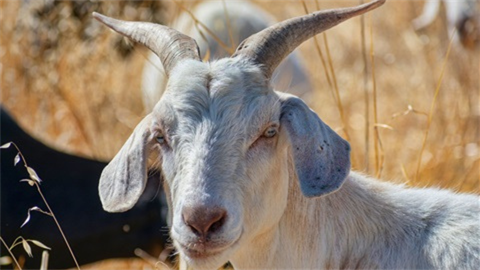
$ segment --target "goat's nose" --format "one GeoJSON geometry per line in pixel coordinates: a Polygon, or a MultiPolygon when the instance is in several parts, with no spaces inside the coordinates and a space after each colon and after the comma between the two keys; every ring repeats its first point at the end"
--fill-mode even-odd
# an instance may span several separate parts
{"type": "Polygon", "coordinates": [[[206,237],[209,233],[213,233],[221,228],[225,221],[227,213],[225,209],[218,207],[214,207],[197,206],[193,207],[184,207],[182,213],[185,224],[190,227],[193,232],[199,236],[206,237]]]}

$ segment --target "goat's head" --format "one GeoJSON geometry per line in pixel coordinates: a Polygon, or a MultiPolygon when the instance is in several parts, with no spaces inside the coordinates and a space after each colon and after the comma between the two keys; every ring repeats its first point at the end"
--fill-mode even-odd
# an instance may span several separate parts
{"type": "Polygon", "coordinates": [[[318,118],[302,100],[293,96],[273,91],[269,84],[271,74],[282,59],[308,38],[349,18],[380,6],[385,0],[378,1],[352,8],[324,11],[289,20],[273,26],[245,40],[232,57],[204,64],[199,59],[195,41],[167,27],[145,23],[119,21],[97,14],[93,16],[118,32],[146,45],[162,59],[169,79],[166,92],[150,114],[142,120],[124,146],[102,173],[99,188],[104,209],[113,212],[126,211],[134,205],[145,187],[148,159],[153,156],[165,179],[165,189],[169,198],[171,222],[171,235],[177,248],[195,268],[215,268],[226,262],[234,252],[251,238],[278,223],[286,207],[289,179],[298,177],[303,194],[308,197],[320,196],[338,190],[350,170],[349,145],[318,118]],[[293,160],[295,172],[289,173],[289,160],[293,160]]]}

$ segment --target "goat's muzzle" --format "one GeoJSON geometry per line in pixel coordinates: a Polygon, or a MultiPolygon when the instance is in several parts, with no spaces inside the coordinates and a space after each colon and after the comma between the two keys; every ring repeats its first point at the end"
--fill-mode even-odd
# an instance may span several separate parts
{"type": "Polygon", "coordinates": [[[227,212],[224,208],[218,207],[196,206],[189,207],[184,207],[182,213],[183,220],[195,235],[205,242],[208,240],[209,236],[213,234],[219,230],[223,225],[227,217],[227,212]]]}

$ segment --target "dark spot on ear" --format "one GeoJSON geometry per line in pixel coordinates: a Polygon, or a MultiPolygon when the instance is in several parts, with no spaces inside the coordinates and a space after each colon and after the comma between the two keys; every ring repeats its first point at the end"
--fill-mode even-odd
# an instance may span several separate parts
{"type": "Polygon", "coordinates": [[[314,184],[313,184],[309,186],[313,189],[316,189],[318,187],[314,184]]]}
{"type": "Polygon", "coordinates": [[[330,187],[330,184],[326,184],[322,186],[319,188],[322,190],[324,190],[330,187]]]}
{"type": "Polygon", "coordinates": [[[299,150],[299,147],[296,147],[296,150],[299,150]]]}
{"type": "Polygon", "coordinates": [[[337,168],[337,172],[341,172],[341,168],[337,168]]]}
{"type": "Polygon", "coordinates": [[[318,180],[322,179],[318,176],[314,179],[318,180]]]}

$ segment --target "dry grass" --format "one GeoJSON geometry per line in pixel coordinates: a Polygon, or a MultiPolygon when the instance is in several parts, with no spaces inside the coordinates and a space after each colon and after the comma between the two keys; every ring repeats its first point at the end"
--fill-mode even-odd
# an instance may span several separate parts
{"type": "MultiPolygon", "coordinates": [[[[362,36],[359,17],[326,32],[333,69],[321,61],[313,40],[302,45],[300,50],[310,71],[315,90],[308,102],[330,126],[341,134],[348,133],[353,150],[354,169],[387,179],[407,183],[412,186],[438,186],[466,192],[480,193],[479,172],[480,165],[479,102],[480,55],[478,51],[468,51],[454,45],[447,59],[446,55],[449,43],[443,15],[424,31],[415,32],[409,22],[421,12],[424,1],[389,0],[384,7],[368,15],[365,20],[366,53],[362,49],[362,36]],[[327,80],[326,74],[337,79],[338,97],[332,94],[334,83],[327,80]],[[364,59],[368,60],[367,93],[364,86],[364,59]],[[340,108],[344,113],[344,122],[340,116],[340,108]],[[369,136],[365,128],[368,121],[369,136]]],[[[20,8],[21,1],[0,1],[1,32],[0,47],[1,67],[1,101],[29,132],[56,148],[104,160],[112,157],[144,114],[140,96],[140,74],[147,50],[137,45],[132,51],[116,34],[87,22],[92,19],[87,16],[80,20],[73,18],[73,8],[69,1],[64,2],[66,7],[57,13],[48,16],[63,18],[45,29],[36,29],[22,19],[29,11],[20,8]],[[90,28],[78,30],[86,21],[90,28]],[[87,37],[78,33],[89,33],[87,37]]],[[[108,1],[94,7],[108,14],[123,18],[152,20],[151,14],[143,15],[148,6],[131,6],[108,1]]],[[[273,1],[255,1],[270,11],[280,20],[305,13],[301,1],[273,1]]],[[[169,21],[179,8],[173,4],[164,2],[154,18],[157,21],[169,21]]],[[[127,265],[119,266],[117,261],[111,265],[99,264],[89,269],[120,269],[152,267],[147,264],[139,266],[136,261],[128,261],[127,265]]],[[[355,5],[357,1],[320,1],[320,8],[355,5]]],[[[318,46],[326,58],[325,38],[318,36],[318,46]]],[[[315,10],[315,0],[306,0],[306,6],[309,11],[315,10]]],[[[194,1],[184,2],[187,8],[192,6],[194,1]]]]}

